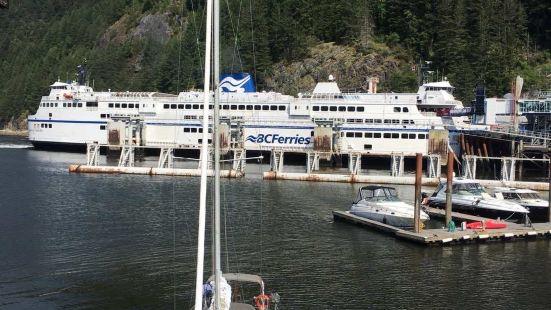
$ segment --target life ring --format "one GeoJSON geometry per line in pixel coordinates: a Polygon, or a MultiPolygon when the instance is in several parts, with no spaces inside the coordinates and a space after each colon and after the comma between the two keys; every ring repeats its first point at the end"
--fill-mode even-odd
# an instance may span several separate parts
{"type": "Polygon", "coordinates": [[[263,293],[259,295],[254,297],[255,303],[255,307],[260,310],[265,310],[269,308],[269,304],[270,298],[269,296],[263,293]]]}

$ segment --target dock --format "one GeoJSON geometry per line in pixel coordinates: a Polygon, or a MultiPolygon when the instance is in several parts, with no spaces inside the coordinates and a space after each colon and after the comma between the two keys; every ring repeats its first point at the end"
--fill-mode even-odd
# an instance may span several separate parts
{"type": "MultiPolygon", "coordinates": [[[[532,239],[551,238],[551,223],[536,223],[531,226],[526,226],[521,224],[509,223],[507,228],[501,229],[469,229],[465,230],[457,229],[451,233],[446,229],[423,229],[418,233],[405,229],[393,226],[354,215],[346,211],[333,211],[333,216],[335,221],[344,221],[349,222],[372,229],[389,234],[399,239],[429,246],[438,246],[452,244],[464,244],[476,242],[507,241],[522,239],[530,240],[532,239]]],[[[452,217],[459,220],[476,221],[484,220],[484,218],[453,212],[452,217]]],[[[439,215],[443,210],[431,208],[428,210],[431,215],[439,215]]]]}
{"type": "MultiPolygon", "coordinates": [[[[129,174],[152,175],[182,176],[193,176],[197,177],[201,176],[201,170],[197,169],[164,168],[142,167],[95,166],[82,165],[69,165],[69,172],[76,173],[88,173],[111,174],[129,174]]],[[[239,178],[243,176],[242,171],[232,170],[220,170],[220,176],[224,178],[239,178]]],[[[207,170],[207,176],[213,176],[213,170],[207,170]]]]}

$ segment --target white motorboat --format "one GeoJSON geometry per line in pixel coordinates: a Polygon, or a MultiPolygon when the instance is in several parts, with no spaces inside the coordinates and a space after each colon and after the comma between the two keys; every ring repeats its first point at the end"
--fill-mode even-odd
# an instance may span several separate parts
{"type": "MultiPolygon", "coordinates": [[[[369,186],[361,187],[355,200],[350,209],[350,213],[359,216],[394,226],[401,227],[410,227],[414,226],[414,206],[403,202],[399,199],[395,188],[375,185],[369,186]]],[[[428,220],[429,216],[421,210],[420,217],[421,222],[428,220]]]]}
{"type": "Polygon", "coordinates": [[[542,199],[536,191],[528,189],[521,189],[505,187],[495,187],[494,190],[494,196],[495,198],[514,202],[524,207],[530,211],[530,217],[532,221],[547,221],[549,217],[549,201],[542,199]]]}
{"type": "MultiPolygon", "coordinates": [[[[452,188],[452,210],[457,212],[475,215],[490,218],[494,218],[522,220],[530,212],[525,208],[517,203],[492,197],[478,181],[469,179],[459,178],[454,178],[452,188]]],[[[428,205],[432,207],[441,208],[445,208],[446,202],[446,196],[447,184],[446,180],[442,180],[434,193],[428,199],[428,205]]]]}

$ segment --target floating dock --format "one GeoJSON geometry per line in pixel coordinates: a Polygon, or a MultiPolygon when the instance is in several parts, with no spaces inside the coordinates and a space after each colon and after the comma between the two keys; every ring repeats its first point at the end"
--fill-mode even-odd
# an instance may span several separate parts
{"type": "MultiPolygon", "coordinates": [[[[452,232],[447,231],[447,229],[423,229],[418,233],[361,217],[352,214],[347,211],[333,211],[333,216],[335,221],[345,221],[350,222],[376,230],[388,233],[400,239],[420,244],[429,245],[463,244],[474,242],[509,241],[519,239],[551,238],[551,223],[536,223],[531,226],[526,226],[521,224],[509,223],[507,228],[503,229],[490,229],[486,230],[478,229],[456,230],[452,232]]],[[[484,220],[484,218],[453,212],[452,217],[459,220],[476,221],[484,220]]],[[[434,215],[441,214],[435,210],[442,211],[444,210],[429,208],[428,211],[434,215]]]]}
{"type": "MultiPolygon", "coordinates": [[[[137,167],[100,166],[78,165],[69,165],[69,171],[75,173],[92,173],[115,174],[130,174],[153,175],[182,176],[201,176],[201,169],[190,169],[168,168],[137,167]]],[[[239,178],[243,176],[242,171],[230,170],[220,170],[220,176],[226,178],[239,178]]],[[[214,171],[208,170],[206,175],[212,176],[214,171]]]]}
{"type": "MultiPolygon", "coordinates": [[[[415,176],[392,176],[370,175],[360,175],[352,174],[346,175],[318,173],[317,174],[309,173],[292,173],[268,171],[263,173],[263,178],[267,180],[287,180],[306,181],[329,182],[356,183],[388,184],[411,185],[415,185],[415,176]]],[[[516,181],[486,180],[478,179],[481,185],[488,187],[510,187],[543,191],[549,190],[549,183],[539,182],[516,181]]],[[[423,177],[421,183],[422,186],[437,186],[439,183],[439,178],[433,178],[423,177]]]]}

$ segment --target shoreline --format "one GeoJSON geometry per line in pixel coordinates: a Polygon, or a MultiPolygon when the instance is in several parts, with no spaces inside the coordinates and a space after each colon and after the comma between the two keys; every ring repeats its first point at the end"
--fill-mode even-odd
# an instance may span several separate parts
{"type": "Polygon", "coordinates": [[[27,137],[28,135],[28,130],[16,130],[4,129],[0,129],[0,136],[14,136],[27,137]]]}

